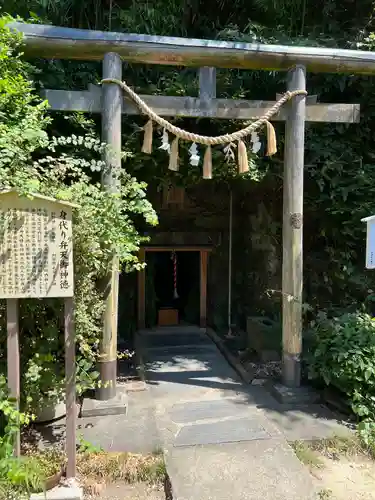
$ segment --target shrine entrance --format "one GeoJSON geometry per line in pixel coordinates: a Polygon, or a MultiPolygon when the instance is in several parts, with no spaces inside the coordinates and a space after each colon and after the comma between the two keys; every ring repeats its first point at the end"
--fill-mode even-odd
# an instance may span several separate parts
{"type": "Polygon", "coordinates": [[[156,326],[169,326],[181,324],[198,324],[204,328],[207,323],[207,278],[208,254],[212,248],[208,247],[195,247],[183,246],[179,247],[165,246],[151,246],[140,249],[140,260],[147,263],[146,269],[138,273],[138,328],[142,328],[156,326]]]}
{"type": "MultiPolygon", "coordinates": [[[[84,91],[46,89],[44,93],[51,110],[98,113],[102,114],[102,141],[109,146],[103,153],[105,167],[102,173],[102,183],[107,192],[119,193],[118,173],[121,168],[121,130],[122,115],[143,114],[147,120],[143,128],[144,133],[142,151],[146,154],[152,154],[153,131],[160,127],[163,131],[159,148],[169,154],[168,169],[175,172],[179,171],[179,140],[190,143],[189,153],[191,166],[202,166],[202,178],[212,179],[213,161],[212,147],[222,146],[226,156],[237,159],[239,175],[249,173],[246,139],[251,139],[253,154],[260,152],[261,144],[256,130],[263,128],[267,136],[267,157],[277,152],[276,133],[271,121],[285,121],[283,196],[282,275],[283,383],[290,389],[299,389],[301,379],[303,288],[303,201],[305,122],[336,123],[357,123],[360,119],[360,109],[358,104],[319,103],[316,95],[306,96],[306,73],[320,73],[375,74],[375,56],[372,52],[312,47],[302,47],[179,38],[138,34],[99,32],[15,22],[8,26],[24,35],[22,39],[26,56],[60,59],[102,60],[102,74],[101,87],[93,85],[84,91]],[[123,62],[127,64],[151,64],[196,67],[199,73],[199,85],[198,96],[139,95],[122,80],[123,62]],[[216,68],[249,70],[286,71],[285,94],[276,96],[276,101],[259,101],[221,98],[216,95],[216,68]],[[244,121],[246,126],[232,133],[214,137],[200,135],[178,127],[168,120],[177,117],[223,119],[244,121]]],[[[118,255],[113,255],[112,267],[106,278],[106,303],[102,338],[100,344],[100,370],[101,383],[98,392],[99,399],[106,400],[116,396],[118,289],[118,255]]],[[[206,326],[207,264],[209,249],[186,248],[185,251],[200,251],[200,326],[206,326]]],[[[145,304],[146,274],[143,270],[138,277],[138,326],[145,329],[145,304]]],[[[146,251],[156,251],[150,247],[141,249],[140,256],[144,263],[146,251]]],[[[160,250],[170,252],[177,249],[169,248],[160,250]]],[[[230,298],[231,287],[228,283],[228,294],[230,298]]]]}

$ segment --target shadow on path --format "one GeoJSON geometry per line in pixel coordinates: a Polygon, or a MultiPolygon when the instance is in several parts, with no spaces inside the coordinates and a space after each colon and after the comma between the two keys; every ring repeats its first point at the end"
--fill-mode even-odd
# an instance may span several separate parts
{"type": "Polygon", "coordinates": [[[147,331],[140,332],[142,354],[147,376],[147,382],[155,398],[163,398],[163,403],[167,406],[173,405],[184,399],[189,400],[196,389],[201,389],[200,395],[209,399],[230,398],[235,405],[256,407],[283,432],[288,440],[325,438],[337,434],[344,434],[348,432],[347,427],[341,424],[343,419],[322,404],[280,404],[265,387],[244,384],[237,374],[229,365],[210,338],[198,328],[192,327],[190,331],[176,329],[147,331]]]}

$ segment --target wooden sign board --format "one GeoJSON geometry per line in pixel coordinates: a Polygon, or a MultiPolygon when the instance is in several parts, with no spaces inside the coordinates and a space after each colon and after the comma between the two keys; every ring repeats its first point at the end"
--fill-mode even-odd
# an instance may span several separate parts
{"type": "Polygon", "coordinates": [[[75,205],[62,201],[38,195],[30,197],[20,196],[15,190],[0,191],[0,298],[12,299],[31,298],[72,297],[74,293],[72,236],[72,209],[75,205]]]}
{"type": "Polygon", "coordinates": [[[367,227],[366,248],[366,263],[365,265],[367,269],[375,269],[375,215],[362,219],[362,222],[366,222],[367,227]]]}

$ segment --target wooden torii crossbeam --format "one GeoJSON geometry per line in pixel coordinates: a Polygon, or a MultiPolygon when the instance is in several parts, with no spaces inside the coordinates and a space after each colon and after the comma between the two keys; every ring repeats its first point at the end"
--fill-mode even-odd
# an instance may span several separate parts
{"type": "MultiPolygon", "coordinates": [[[[375,54],[363,51],[307,47],[268,45],[103,32],[39,25],[12,23],[10,27],[24,33],[25,54],[36,57],[103,61],[103,79],[122,79],[122,62],[200,67],[200,93],[198,98],[184,97],[142,96],[158,115],[240,119],[246,120],[264,114],[273,102],[217,99],[215,67],[288,71],[287,91],[306,90],[306,71],[336,73],[375,74],[375,54]]],[[[302,245],[303,223],[303,182],[305,121],[320,122],[353,123],[359,121],[359,104],[319,104],[309,97],[297,95],[272,119],[286,122],[284,174],[282,294],[283,308],[283,382],[289,388],[298,388],[300,384],[300,357],[302,349],[302,306],[303,264],[302,245]]],[[[138,114],[137,110],[116,84],[108,83],[101,89],[93,87],[83,92],[47,90],[45,94],[53,110],[102,112],[102,140],[109,144],[111,153],[106,155],[107,173],[101,182],[110,190],[116,190],[114,171],[121,163],[121,113],[138,114]]],[[[118,283],[117,261],[115,257],[112,273],[108,277],[108,292],[102,344],[101,380],[104,384],[99,393],[100,399],[108,399],[116,395],[117,307],[118,283]]]]}
{"type": "MultiPolygon", "coordinates": [[[[215,68],[200,68],[200,82],[199,97],[186,97],[139,95],[159,116],[174,117],[211,118],[237,120],[248,120],[252,118],[259,118],[270,108],[274,105],[275,101],[224,99],[216,98],[215,68]]],[[[87,91],[43,90],[43,97],[48,100],[51,111],[68,111],[102,113],[102,91],[101,86],[90,84],[87,91]]],[[[335,104],[317,103],[317,96],[308,96],[306,100],[306,122],[356,123],[360,118],[360,104],[335,104]]],[[[128,115],[140,115],[140,110],[125,94],[122,103],[122,113],[128,115]]],[[[287,121],[288,112],[284,106],[270,121],[287,121]]]]}

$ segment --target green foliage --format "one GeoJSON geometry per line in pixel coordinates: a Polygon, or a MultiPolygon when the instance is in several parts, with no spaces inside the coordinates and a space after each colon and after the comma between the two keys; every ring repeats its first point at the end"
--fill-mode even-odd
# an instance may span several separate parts
{"type": "Polygon", "coordinates": [[[0,168],[10,164],[15,161],[27,161],[28,155],[37,149],[44,146],[48,136],[44,130],[49,121],[45,114],[47,103],[40,100],[33,92],[33,87],[30,77],[34,69],[22,59],[21,44],[22,40],[20,36],[11,33],[5,26],[11,18],[0,18],[0,143],[1,156],[0,163],[0,168]]]}
{"type": "MultiPolygon", "coordinates": [[[[140,268],[136,253],[143,239],[135,227],[144,221],[148,224],[157,224],[156,215],[145,196],[146,185],[138,181],[124,170],[115,173],[121,185],[119,193],[114,194],[104,190],[98,180],[104,172],[104,164],[100,157],[108,148],[93,135],[49,137],[45,129],[49,121],[44,115],[46,106],[35,97],[28,77],[31,67],[19,58],[19,39],[8,32],[2,20],[1,36],[2,54],[1,64],[4,69],[4,81],[1,88],[0,155],[0,188],[14,188],[21,194],[29,196],[38,193],[77,203],[79,207],[74,213],[73,235],[75,278],[75,324],[78,347],[77,362],[78,394],[93,386],[98,376],[94,369],[97,359],[99,342],[101,335],[104,303],[102,283],[110,270],[113,256],[117,254],[120,268],[129,271],[140,268]]],[[[62,313],[62,303],[58,300],[35,301],[27,300],[21,302],[20,310],[22,383],[22,407],[35,411],[47,404],[53,404],[62,400],[64,395],[64,355],[62,313]]],[[[0,307],[1,331],[1,350],[5,345],[5,311],[3,303],[0,307]]]]}
{"type": "Polygon", "coordinates": [[[0,460],[6,459],[12,455],[13,450],[14,438],[20,427],[29,424],[31,420],[30,416],[24,413],[19,412],[15,404],[15,401],[10,398],[5,377],[0,374],[0,427],[1,431],[0,442],[0,460]]]}
{"type": "Polygon", "coordinates": [[[312,341],[308,358],[309,377],[314,380],[323,381],[328,386],[332,386],[345,395],[359,421],[358,426],[359,438],[370,455],[375,456],[375,319],[367,314],[357,312],[344,314],[329,319],[325,313],[319,314],[316,321],[312,323],[312,341]]]}
{"type": "Polygon", "coordinates": [[[20,494],[34,489],[42,489],[41,475],[38,466],[34,461],[24,460],[19,460],[13,457],[13,447],[15,438],[18,431],[21,427],[30,423],[31,417],[25,413],[21,413],[17,408],[13,399],[9,396],[5,377],[0,374],[0,498],[10,500],[20,498],[20,494]]]}
{"type": "Polygon", "coordinates": [[[39,467],[38,461],[28,457],[23,457],[19,459],[9,457],[6,459],[0,459],[0,498],[3,498],[7,500],[18,500],[33,492],[40,492],[44,490],[44,480],[45,478],[39,467]]]}
{"type": "MultiPolygon", "coordinates": [[[[325,124],[308,127],[305,154],[304,246],[305,250],[305,302],[322,309],[340,306],[345,307],[365,299],[368,288],[374,288],[373,277],[363,272],[364,227],[359,223],[361,217],[375,212],[374,177],[373,121],[375,105],[373,93],[373,78],[339,74],[329,75],[308,74],[308,92],[319,96],[320,102],[362,102],[361,125],[325,124]]],[[[105,6],[94,0],[82,3],[77,0],[64,0],[58,3],[41,0],[5,0],[5,10],[25,17],[38,15],[43,20],[66,26],[165,35],[209,38],[251,42],[330,46],[373,49],[373,6],[370,0],[353,3],[319,0],[313,3],[302,0],[221,0],[215,3],[215,9],[208,9],[202,0],[187,1],[159,0],[153,2],[121,0],[105,6]]],[[[139,129],[145,119],[127,117],[123,122],[123,138],[127,171],[141,180],[155,184],[174,182],[188,186],[201,180],[201,170],[188,164],[185,144],[181,143],[181,168],[178,174],[167,171],[168,156],[157,150],[150,156],[140,153],[142,134],[139,129]]],[[[124,77],[138,92],[171,95],[197,95],[198,82],[195,69],[136,65],[124,68],[124,77]]],[[[275,93],[285,91],[285,78],[283,73],[259,71],[219,70],[217,77],[217,96],[247,99],[274,99],[275,93]]],[[[281,245],[281,190],[283,142],[283,127],[277,127],[279,155],[270,160],[251,156],[250,173],[244,177],[244,183],[257,185],[255,194],[259,199],[272,200],[274,224],[277,228],[277,242],[281,245]]],[[[95,63],[81,62],[37,61],[42,72],[38,77],[38,85],[56,88],[86,88],[87,84],[100,79],[100,67],[95,63]]],[[[221,134],[239,127],[240,123],[223,120],[203,120],[177,119],[177,123],[189,130],[210,135],[221,134]]],[[[221,180],[230,180],[237,174],[234,161],[227,162],[221,148],[214,148],[214,176],[221,180]]],[[[62,134],[68,126],[62,120],[58,128],[62,134]]]]}
{"type": "Polygon", "coordinates": [[[19,458],[15,458],[10,455],[5,458],[0,459],[0,498],[8,500],[18,500],[21,498],[27,498],[32,493],[44,492],[46,488],[46,480],[60,472],[65,462],[65,457],[61,452],[54,448],[50,448],[43,451],[35,451],[19,458]]]}
{"type": "MultiPolygon", "coordinates": [[[[79,350],[77,369],[79,394],[92,385],[98,374],[91,371],[96,360],[98,343],[101,333],[101,320],[104,304],[101,290],[96,286],[109,272],[113,254],[118,255],[120,264],[127,272],[140,267],[135,253],[144,239],[138,234],[133,221],[133,216],[143,216],[148,223],[155,224],[157,220],[154,211],[145,197],[144,184],[138,182],[123,170],[117,174],[122,187],[119,194],[112,194],[103,190],[100,184],[93,181],[92,173],[103,167],[101,160],[86,160],[77,154],[56,153],[57,146],[79,143],[98,153],[105,147],[92,137],[60,138],[47,143],[46,148],[53,156],[47,156],[29,166],[18,161],[14,167],[4,167],[0,172],[0,186],[16,188],[20,193],[38,192],[42,194],[78,203],[80,208],[75,211],[73,222],[73,236],[76,291],[76,334],[79,350]]],[[[61,400],[64,388],[61,338],[62,332],[60,302],[56,300],[45,306],[28,300],[26,307],[34,312],[32,316],[22,317],[21,325],[30,341],[23,355],[28,357],[23,375],[27,406],[31,405],[33,409],[40,407],[45,399],[54,402],[61,400]]]]}
{"type": "Polygon", "coordinates": [[[65,462],[65,458],[63,454],[55,448],[49,448],[43,451],[34,451],[18,459],[10,456],[5,459],[0,459],[0,498],[8,500],[18,500],[21,498],[27,498],[32,493],[36,493],[45,492],[46,486],[46,480],[60,472],[65,462]]]}
{"type": "Polygon", "coordinates": [[[346,395],[351,406],[358,419],[363,422],[360,427],[364,434],[368,436],[368,432],[374,427],[375,417],[375,319],[368,314],[358,313],[347,313],[337,317],[329,318],[324,314],[319,315],[318,319],[312,326],[314,335],[309,357],[309,375],[311,379],[324,380],[325,384],[334,387],[346,395]]]}
{"type": "MultiPolygon", "coordinates": [[[[308,90],[310,94],[317,94],[320,102],[361,102],[361,124],[316,124],[307,127],[305,154],[304,249],[304,302],[314,309],[337,313],[339,309],[352,310],[363,302],[371,312],[373,305],[370,290],[375,288],[374,276],[363,270],[365,238],[361,217],[375,213],[374,170],[375,149],[373,144],[375,105],[373,77],[336,74],[308,74],[308,90]]],[[[357,2],[287,0],[217,0],[214,10],[207,8],[207,0],[157,0],[153,2],[121,0],[104,5],[96,0],[64,0],[57,2],[41,0],[4,0],[5,11],[26,17],[38,15],[43,21],[73,27],[131,32],[252,42],[374,49],[374,8],[372,0],[357,2]]],[[[125,163],[128,173],[153,184],[162,184],[171,181],[186,185],[196,183],[201,177],[200,169],[188,166],[186,150],[181,144],[181,168],[178,174],[167,172],[167,156],[159,150],[149,157],[140,153],[142,119],[126,117],[123,121],[123,142],[126,153],[125,163]]],[[[273,222],[275,246],[281,247],[281,192],[283,141],[283,128],[277,127],[279,153],[271,161],[251,156],[251,172],[244,180],[245,186],[251,184],[254,203],[264,199],[273,222]]],[[[138,92],[171,95],[196,95],[198,86],[195,69],[135,65],[124,68],[124,77],[138,92]]],[[[281,73],[260,71],[220,70],[217,76],[217,96],[247,99],[274,99],[275,93],[285,91],[285,76],[281,73]]],[[[42,72],[38,77],[38,85],[53,88],[83,88],[100,78],[100,67],[96,63],[52,61],[36,61],[42,72]]],[[[178,124],[189,130],[210,135],[215,135],[236,129],[239,124],[225,121],[178,119],[178,124]]],[[[233,290],[239,310],[256,312],[255,302],[247,292],[250,283],[262,283],[261,274],[257,269],[244,278],[242,295],[233,290]]],[[[214,177],[230,181],[235,175],[235,164],[226,161],[220,148],[214,148],[214,177]]],[[[59,133],[67,135],[72,126],[82,134],[82,117],[56,122],[59,133]]],[[[98,324],[84,307],[79,316],[84,319],[87,331],[98,324]]],[[[249,248],[249,241],[238,238],[238,248],[249,248]]],[[[87,284],[89,297],[92,292],[91,285],[87,284]]],[[[249,260],[254,254],[248,249],[249,260]]],[[[269,231],[269,225],[264,225],[264,231],[269,231]]]]}
{"type": "Polygon", "coordinates": [[[84,439],[83,435],[79,435],[79,441],[78,452],[81,453],[98,453],[103,452],[103,448],[99,447],[84,439]]]}

